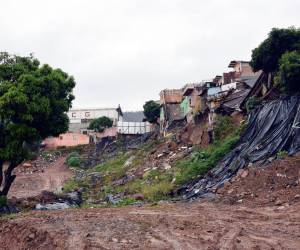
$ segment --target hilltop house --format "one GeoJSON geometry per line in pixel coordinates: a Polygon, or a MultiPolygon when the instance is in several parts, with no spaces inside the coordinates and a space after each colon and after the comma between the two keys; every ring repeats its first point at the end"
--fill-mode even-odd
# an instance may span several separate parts
{"type": "Polygon", "coordinates": [[[67,114],[69,118],[70,121],[69,126],[69,132],[82,133],[87,133],[87,129],[89,125],[92,120],[100,117],[105,116],[113,120],[113,126],[116,126],[119,121],[122,121],[123,117],[123,114],[120,106],[117,107],[113,108],[96,108],[74,109],[70,109],[68,113],[67,114]]]}
{"type": "Polygon", "coordinates": [[[165,89],[160,92],[160,103],[161,107],[160,112],[160,129],[163,134],[169,126],[174,122],[178,121],[182,121],[184,119],[184,115],[183,111],[181,107],[182,98],[183,98],[182,90],[180,89],[165,89]]]}

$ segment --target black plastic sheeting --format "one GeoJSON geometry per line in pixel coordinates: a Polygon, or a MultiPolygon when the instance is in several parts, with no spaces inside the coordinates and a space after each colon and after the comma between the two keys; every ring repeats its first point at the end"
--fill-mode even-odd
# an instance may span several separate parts
{"type": "Polygon", "coordinates": [[[238,171],[252,163],[263,163],[272,157],[276,156],[279,151],[285,151],[290,155],[292,155],[300,150],[300,96],[293,96],[291,97],[282,97],[281,99],[270,102],[263,105],[250,113],[248,120],[248,126],[238,142],[236,147],[212,170],[207,175],[184,186],[180,189],[180,193],[184,195],[184,198],[190,199],[201,196],[216,188],[220,187],[228,180],[235,176],[238,171]]]}

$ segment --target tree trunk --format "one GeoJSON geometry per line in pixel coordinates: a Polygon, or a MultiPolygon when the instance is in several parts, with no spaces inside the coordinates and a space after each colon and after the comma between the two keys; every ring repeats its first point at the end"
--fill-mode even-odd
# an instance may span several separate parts
{"type": "Polygon", "coordinates": [[[0,191],[0,196],[7,196],[7,195],[12,184],[16,177],[17,176],[12,174],[13,170],[18,164],[18,163],[11,162],[7,168],[8,169],[4,169],[3,166],[3,164],[1,164],[1,176],[0,178],[3,185],[0,191]]]}
{"type": "Polygon", "coordinates": [[[1,187],[3,179],[3,171],[2,173],[3,169],[3,165],[4,163],[1,159],[0,161],[0,187],[1,187]]]}

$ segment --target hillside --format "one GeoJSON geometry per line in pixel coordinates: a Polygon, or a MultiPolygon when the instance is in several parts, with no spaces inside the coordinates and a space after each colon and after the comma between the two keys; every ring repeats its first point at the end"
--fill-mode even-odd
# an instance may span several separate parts
{"type": "Polygon", "coordinates": [[[248,174],[243,174],[220,192],[216,197],[190,203],[182,202],[173,203],[163,202],[142,207],[130,206],[119,208],[103,208],[75,209],[60,211],[37,211],[18,215],[14,215],[1,219],[0,230],[1,235],[0,242],[1,249],[137,249],[199,249],[200,244],[202,249],[298,249],[300,245],[299,225],[300,221],[300,205],[298,196],[299,190],[299,185],[287,184],[300,176],[298,169],[299,155],[281,160],[275,160],[271,165],[261,169],[250,169],[248,174]],[[275,199],[269,200],[270,195],[281,200],[280,205],[275,199]],[[12,232],[16,240],[11,241],[12,232]],[[274,184],[273,180],[277,181],[280,178],[280,182],[274,184]]]}

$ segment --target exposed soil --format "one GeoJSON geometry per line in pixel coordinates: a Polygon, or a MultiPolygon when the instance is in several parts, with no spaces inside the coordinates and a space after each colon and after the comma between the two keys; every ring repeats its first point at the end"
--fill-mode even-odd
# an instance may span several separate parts
{"type": "MultiPolygon", "coordinates": [[[[72,209],[57,211],[35,211],[25,214],[20,214],[12,219],[5,218],[0,219],[0,249],[50,249],[164,249],[300,249],[300,168],[300,153],[292,157],[286,157],[263,166],[253,166],[239,172],[237,176],[223,188],[218,190],[218,198],[210,201],[206,200],[192,202],[164,203],[158,205],[141,207],[131,206],[120,208],[106,208],[72,209]]],[[[62,178],[64,169],[62,157],[39,174],[47,173],[45,179],[49,178],[49,172],[52,177],[62,178]]],[[[57,187],[44,179],[41,185],[46,188],[57,187]]],[[[31,194],[35,191],[33,185],[30,190],[31,194]]],[[[23,194],[22,189],[18,194],[23,194]]]]}
{"type": "Polygon", "coordinates": [[[300,249],[300,203],[280,210],[273,207],[248,208],[242,205],[228,205],[221,203],[204,202],[204,203],[196,202],[192,203],[165,205],[143,208],[130,207],[103,209],[78,209],[49,212],[34,212],[19,217],[13,220],[5,220],[0,223],[0,249],[110,249],[238,249],[300,249]]]}
{"type": "Polygon", "coordinates": [[[225,184],[225,187],[217,191],[219,193],[224,195],[224,198],[231,202],[241,202],[251,207],[256,206],[276,205],[277,206],[288,206],[296,202],[300,201],[300,153],[299,153],[291,157],[284,157],[284,159],[276,160],[268,164],[264,164],[263,166],[256,165],[240,171],[231,181],[225,184]]]}
{"type": "Polygon", "coordinates": [[[16,169],[16,173],[17,177],[13,184],[9,193],[9,198],[13,197],[20,198],[24,198],[36,196],[40,194],[44,190],[53,192],[61,188],[67,179],[71,178],[73,174],[71,170],[64,164],[65,160],[65,157],[60,157],[49,163],[45,162],[44,164],[37,167],[32,164],[27,167],[21,166],[16,169]]]}

